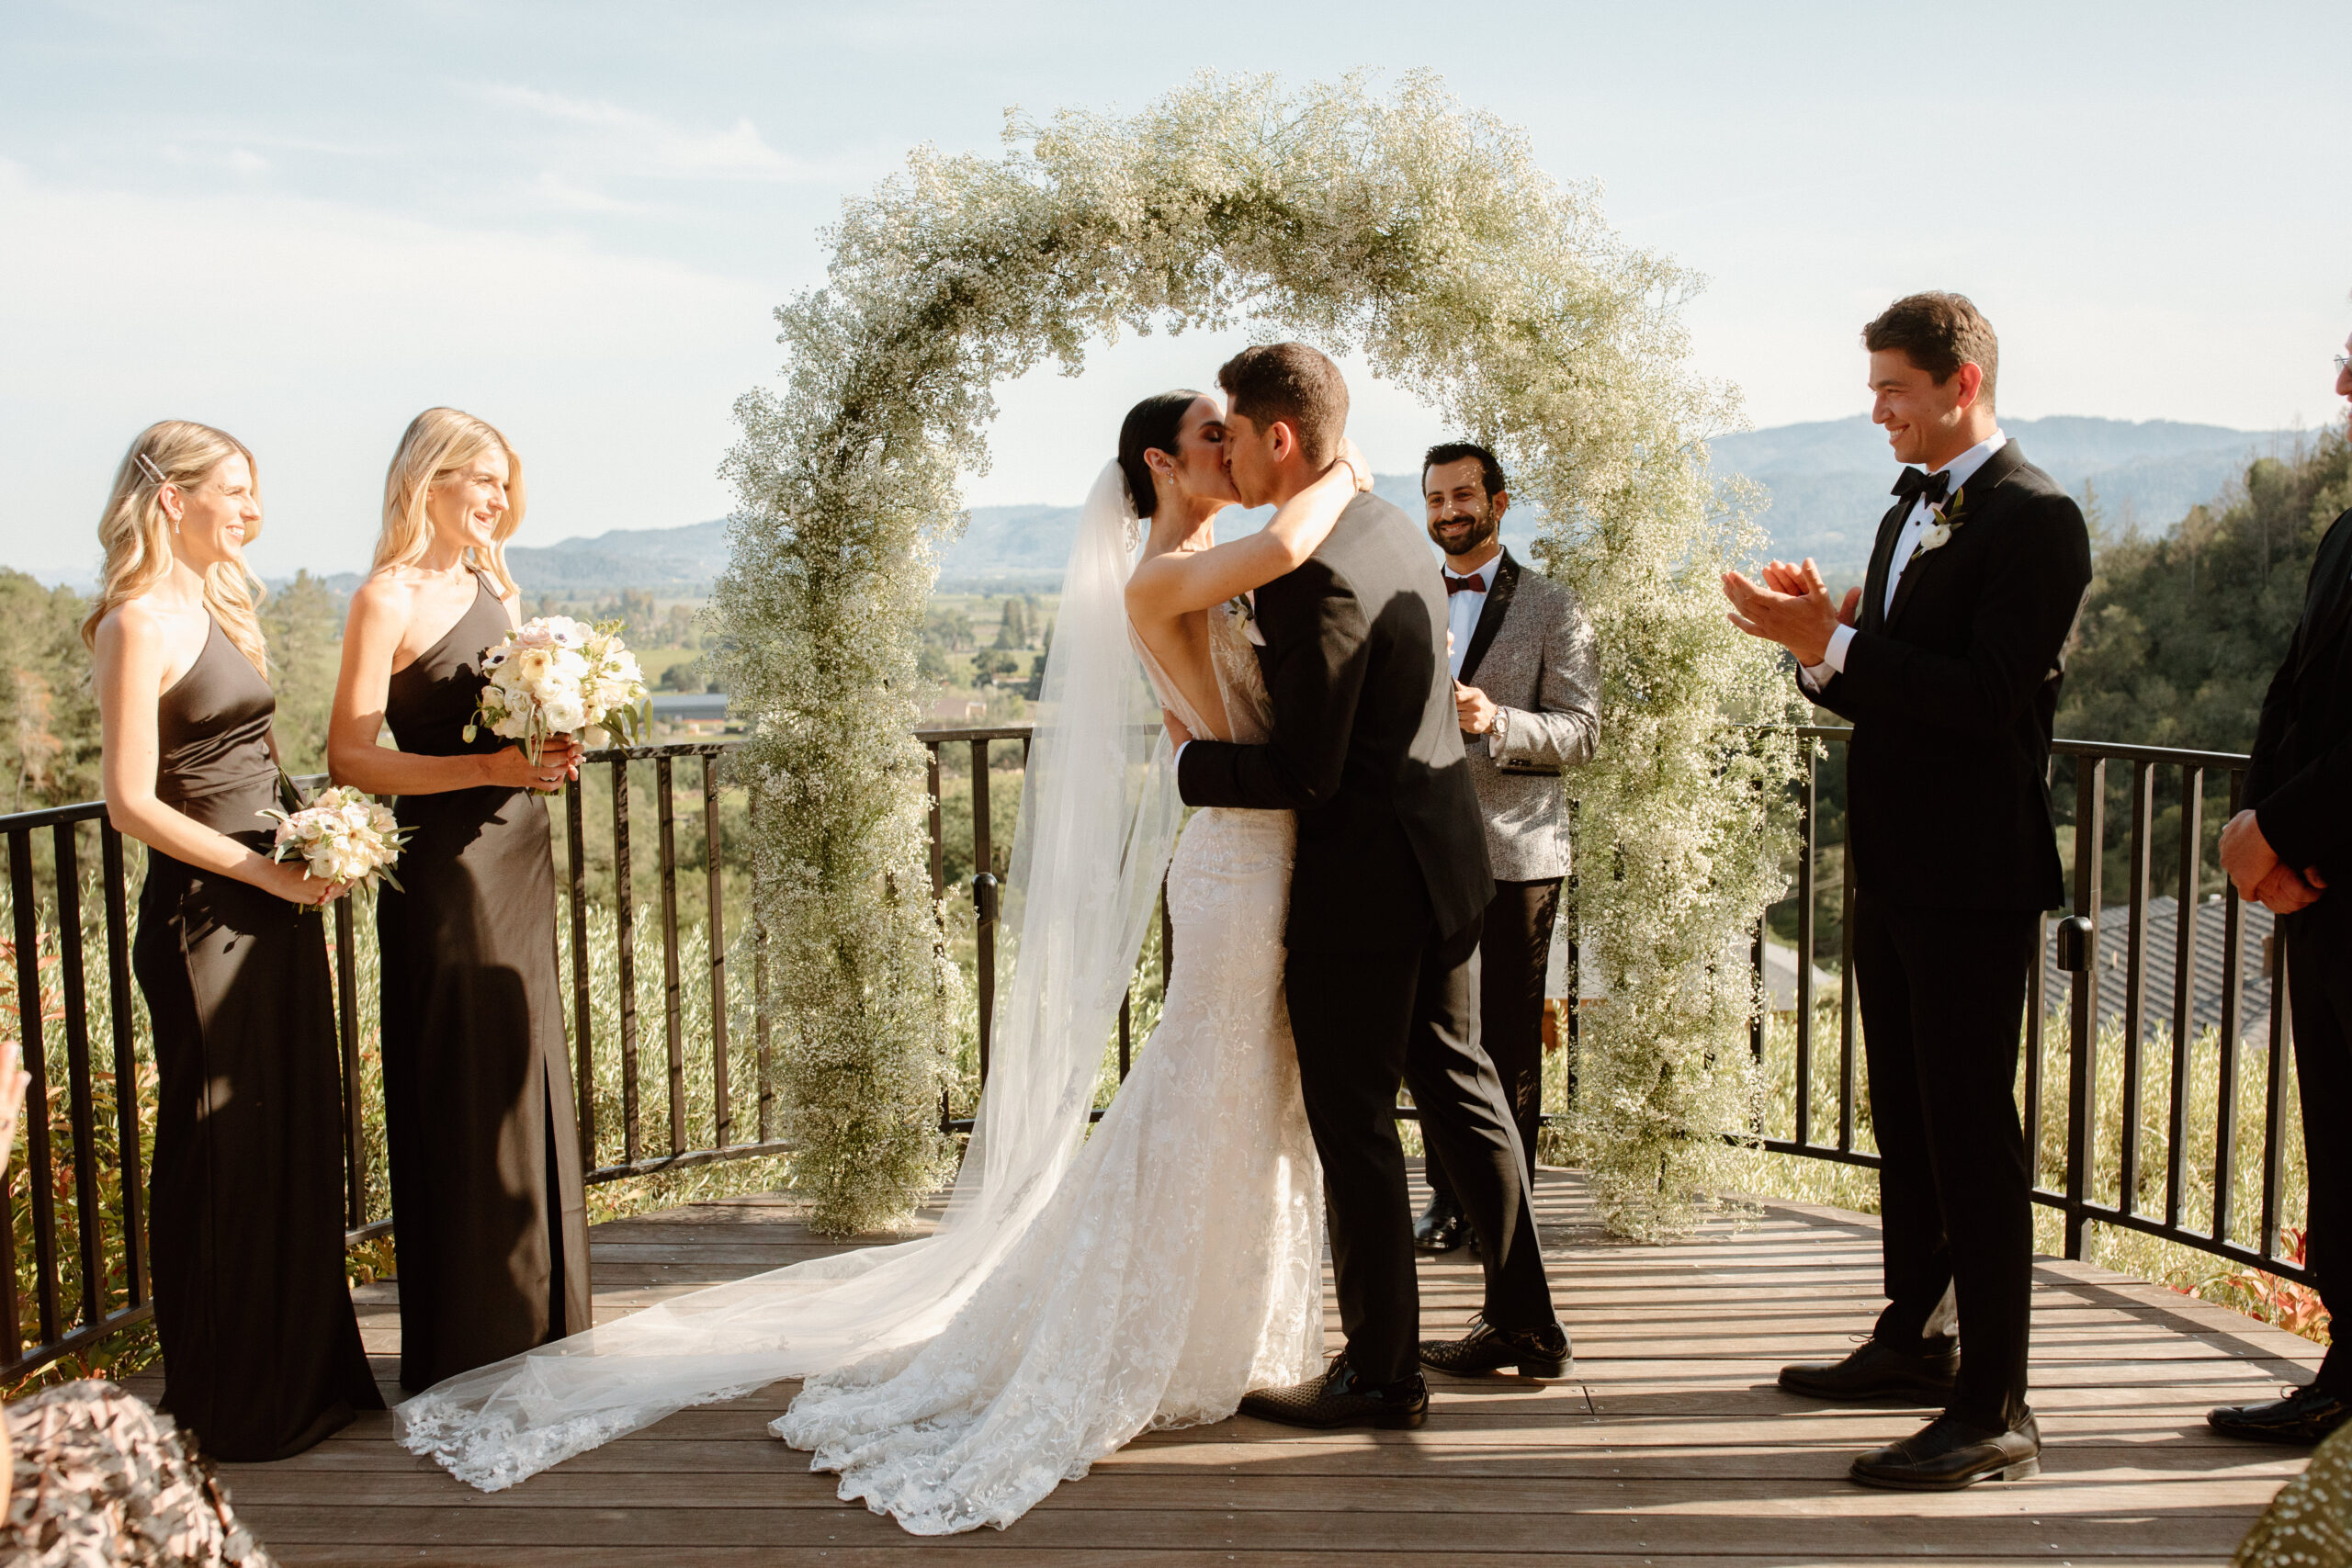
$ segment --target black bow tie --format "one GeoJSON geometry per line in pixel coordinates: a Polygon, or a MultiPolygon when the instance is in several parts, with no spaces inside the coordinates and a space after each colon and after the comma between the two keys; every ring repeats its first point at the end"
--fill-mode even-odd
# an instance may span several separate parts
{"type": "Polygon", "coordinates": [[[1484,575],[1476,573],[1459,578],[1449,572],[1444,575],[1445,587],[1449,597],[1457,592],[1485,593],[1488,589],[1484,575]]]}
{"type": "Polygon", "coordinates": [[[1948,470],[1930,475],[1917,468],[1905,467],[1891,491],[1895,496],[1915,501],[1923,496],[1931,507],[1947,499],[1951,487],[1951,476],[1948,470]]]}

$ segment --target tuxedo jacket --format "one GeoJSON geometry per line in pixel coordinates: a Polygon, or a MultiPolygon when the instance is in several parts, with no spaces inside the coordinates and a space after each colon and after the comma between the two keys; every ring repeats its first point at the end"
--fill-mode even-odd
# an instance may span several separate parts
{"type": "Polygon", "coordinates": [[[1286,945],[1306,952],[1411,949],[1467,929],[1493,897],[1479,813],[1461,741],[1445,650],[1446,598],[1423,534],[1393,504],[1365,492],[1350,502],[1324,544],[1294,571],[1256,591],[1256,620],[1265,644],[1260,655],[1272,706],[1272,741],[1262,747],[1195,739],[1182,750],[1179,792],[1189,806],[1295,810],[1298,825],[1286,945]]]}
{"type": "Polygon", "coordinates": [[[1507,549],[1501,553],[1457,677],[1508,712],[1498,745],[1490,735],[1462,734],[1470,775],[1482,812],[1489,869],[1499,882],[1549,881],[1567,874],[1571,859],[1563,771],[1591,760],[1599,737],[1600,676],[1592,627],[1575,594],[1565,586],[1525,568],[1507,549]]]}
{"type": "Polygon", "coordinates": [[[2048,782],[2049,754],[2067,645],[2092,580],[2088,534],[2078,505],[2012,441],[1994,453],[1946,506],[1956,524],[1943,547],[1917,555],[1902,571],[1893,605],[1885,605],[1894,549],[1914,502],[1900,497],[1881,523],[1846,663],[1813,700],[1853,723],[1848,759],[1848,849],[1859,889],[1889,904],[1964,909],[2046,910],[2066,900],[2048,782]]]}
{"type": "Polygon", "coordinates": [[[2264,837],[2285,863],[2299,870],[2316,865],[2331,886],[2317,907],[2346,902],[2338,888],[2352,887],[2352,511],[2338,517],[2324,537],[2314,558],[2303,611],[2286,658],[2266,694],[2242,803],[2255,809],[2264,837]]]}

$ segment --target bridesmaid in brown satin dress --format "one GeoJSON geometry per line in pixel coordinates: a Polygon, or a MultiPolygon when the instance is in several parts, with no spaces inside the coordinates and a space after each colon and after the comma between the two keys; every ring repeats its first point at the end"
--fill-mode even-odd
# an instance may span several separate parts
{"type": "Polygon", "coordinates": [[[582,1172],[557,967],[556,891],[547,813],[535,792],[554,791],[577,772],[578,746],[560,737],[534,761],[518,747],[486,731],[465,739],[482,684],[481,654],[513,627],[518,597],[502,554],[525,509],[520,459],[493,427],[452,409],[422,413],[404,434],[387,478],[384,525],[372,573],[352,602],[328,748],[336,780],[390,795],[409,838],[398,871],[404,891],[379,891],[383,1060],[402,1343],[401,1382],[411,1391],[592,1326],[582,1172]],[[398,750],[378,744],[388,723],[398,750]]]}
{"type": "Polygon", "coordinates": [[[243,549],[262,521],[251,454],[232,438],[201,424],[164,421],[143,433],[122,461],[101,526],[106,581],[84,635],[94,651],[104,731],[103,773],[110,822],[150,848],[132,959],[150,1014],[160,1085],[148,1219],[155,1314],[164,1353],[166,1408],[215,1460],[271,1461],[301,1451],[381,1402],[361,1345],[344,1268],[342,1098],[321,906],[347,890],[266,856],[275,826],[260,813],[278,804],[273,702],[243,549]]]}

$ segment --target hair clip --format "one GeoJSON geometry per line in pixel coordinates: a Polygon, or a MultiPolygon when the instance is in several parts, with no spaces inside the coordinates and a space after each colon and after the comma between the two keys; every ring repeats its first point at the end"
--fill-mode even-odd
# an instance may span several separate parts
{"type": "Polygon", "coordinates": [[[169,482],[164,471],[143,451],[133,453],[133,461],[150,479],[159,486],[169,482]]]}

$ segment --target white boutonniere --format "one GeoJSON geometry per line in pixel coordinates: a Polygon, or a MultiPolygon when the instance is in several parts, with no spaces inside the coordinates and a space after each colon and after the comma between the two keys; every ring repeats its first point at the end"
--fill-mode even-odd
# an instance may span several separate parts
{"type": "Polygon", "coordinates": [[[1949,543],[1954,533],[1964,522],[1964,490],[1955,490],[1945,503],[1931,506],[1931,514],[1937,521],[1921,537],[1908,559],[1916,560],[1920,555],[1941,547],[1949,543]]]}
{"type": "Polygon", "coordinates": [[[1254,606],[1246,593],[1233,595],[1226,604],[1231,616],[1246,626],[1254,620],[1254,606]]]}

